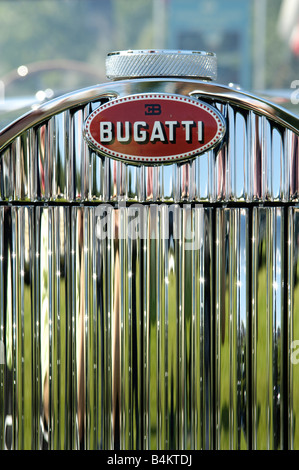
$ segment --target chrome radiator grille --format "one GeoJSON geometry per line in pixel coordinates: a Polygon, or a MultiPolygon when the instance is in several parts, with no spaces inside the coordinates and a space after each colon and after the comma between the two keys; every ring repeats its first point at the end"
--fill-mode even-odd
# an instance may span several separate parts
{"type": "MultiPolygon", "coordinates": [[[[114,449],[299,448],[298,401],[296,391],[299,380],[299,366],[291,353],[299,336],[298,295],[298,135],[269,117],[223,99],[216,100],[206,96],[226,117],[228,133],[223,147],[209,152],[186,164],[155,167],[134,167],[102,157],[89,150],[82,137],[81,127],[89,112],[110,96],[105,96],[60,112],[32,126],[10,142],[1,154],[0,257],[0,337],[5,364],[0,365],[0,444],[2,448],[83,448],[114,449]],[[104,209],[113,238],[99,235],[99,215],[104,209]],[[136,213],[143,215],[135,226],[136,213]]],[[[191,84],[185,80],[186,93],[190,93],[191,84]]],[[[193,96],[201,96],[192,83],[193,96]]]]}
{"type": "MultiPolygon", "coordinates": [[[[23,133],[12,142],[2,154],[1,165],[1,201],[79,202],[111,202],[121,200],[132,202],[204,202],[210,203],[223,202],[299,202],[298,143],[298,135],[263,114],[236,105],[225,97],[218,101],[194,90],[187,82],[186,93],[212,103],[225,116],[227,125],[227,138],[222,148],[207,152],[189,163],[150,167],[129,165],[107,158],[101,157],[89,149],[83,138],[81,130],[85,120],[90,113],[109,98],[99,99],[85,105],[75,107],[59,113],[23,133]]],[[[174,93],[184,85],[176,86],[165,83],[156,85],[160,90],[174,93]]],[[[141,88],[131,86],[118,94],[138,93],[141,88]]],[[[101,89],[92,93],[101,95],[101,89]]],[[[2,143],[0,135],[0,149],[2,143]]]]}

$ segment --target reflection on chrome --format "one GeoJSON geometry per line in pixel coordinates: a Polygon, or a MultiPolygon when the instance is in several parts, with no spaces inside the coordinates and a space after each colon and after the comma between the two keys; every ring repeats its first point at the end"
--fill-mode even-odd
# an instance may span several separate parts
{"type": "Polygon", "coordinates": [[[1,304],[1,339],[5,346],[5,366],[1,366],[1,446],[9,448],[127,448],[185,448],[282,448],[289,428],[291,447],[297,447],[298,427],[295,419],[298,408],[296,397],[297,369],[282,351],[297,337],[296,306],[298,215],[296,209],[270,208],[204,208],[180,211],[182,235],[198,221],[198,250],[185,250],[182,242],[173,237],[174,219],[169,220],[169,239],[162,236],[165,228],[163,209],[154,218],[148,205],[143,228],[148,237],[124,238],[131,212],[125,207],[113,211],[111,221],[117,237],[113,240],[100,240],[96,237],[97,207],[12,206],[1,208],[0,258],[1,304]],[[288,242],[288,273],[285,268],[284,243],[286,223],[289,227],[288,242]],[[286,294],[288,299],[288,320],[283,313],[286,294]],[[285,362],[289,372],[288,387],[285,381],[285,362]]]}
{"type": "Polygon", "coordinates": [[[219,242],[216,251],[216,334],[216,385],[215,389],[216,399],[216,440],[218,448],[227,448],[244,449],[249,448],[250,437],[249,432],[249,353],[250,349],[249,324],[249,300],[248,296],[249,278],[249,251],[248,228],[249,209],[217,209],[216,214],[216,238],[219,242]]]}
{"type": "Polygon", "coordinates": [[[153,167],[130,166],[96,154],[88,148],[80,130],[87,116],[103,101],[131,93],[144,92],[144,81],[140,81],[95,88],[47,107],[16,125],[17,135],[9,128],[0,138],[0,344],[4,346],[4,364],[0,364],[0,447],[11,449],[264,449],[299,448],[299,367],[291,361],[290,348],[299,338],[299,293],[298,134],[294,132],[297,121],[263,102],[217,85],[188,81],[151,81],[153,91],[187,94],[212,102],[225,117],[229,136],[221,146],[185,164],[153,167]],[[106,220],[113,237],[99,237],[99,213],[108,206],[110,216],[106,220]],[[142,210],[142,217],[136,220],[136,209],[142,210]],[[188,249],[189,239],[194,239],[193,249],[188,249]]]}
{"type": "Polygon", "coordinates": [[[255,242],[253,252],[253,272],[252,299],[254,303],[252,321],[253,381],[253,442],[254,448],[260,449],[269,448],[279,449],[283,447],[286,433],[284,415],[285,411],[286,391],[283,387],[286,380],[285,359],[283,351],[285,346],[283,342],[286,330],[284,310],[284,284],[288,281],[285,276],[284,241],[285,224],[284,217],[284,211],[280,208],[254,208],[253,215],[253,230],[255,242]]]}
{"type": "Polygon", "coordinates": [[[267,201],[284,202],[298,200],[298,177],[297,173],[298,143],[298,134],[293,131],[299,127],[298,119],[278,108],[253,96],[221,86],[187,80],[180,82],[172,80],[150,80],[152,91],[183,94],[211,102],[225,117],[229,136],[220,148],[214,149],[187,163],[153,167],[134,166],[102,157],[89,149],[82,135],[82,126],[89,114],[101,104],[118,96],[147,91],[145,80],[104,85],[73,94],[61,101],[57,100],[24,118],[12,128],[5,129],[0,136],[1,161],[2,169],[0,176],[0,197],[2,201],[111,202],[122,200],[129,202],[198,202],[202,203],[267,201]]]}

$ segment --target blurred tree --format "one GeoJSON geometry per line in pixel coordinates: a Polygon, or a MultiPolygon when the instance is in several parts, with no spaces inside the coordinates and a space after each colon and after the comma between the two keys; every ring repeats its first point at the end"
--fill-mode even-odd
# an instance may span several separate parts
{"type": "Polygon", "coordinates": [[[266,88],[289,88],[292,80],[298,77],[298,70],[299,60],[293,60],[293,55],[288,44],[279,37],[278,30],[278,19],[281,6],[282,0],[267,0],[267,7],[266,47],[265,80],[265,84],[266,88]]]}

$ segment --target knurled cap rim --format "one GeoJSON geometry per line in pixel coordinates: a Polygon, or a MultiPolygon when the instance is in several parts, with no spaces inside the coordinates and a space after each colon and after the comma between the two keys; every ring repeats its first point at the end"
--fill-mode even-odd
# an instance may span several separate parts
{"type": "Polygon", "coordinates": [[[161,78],[165,77],[188,78],[194,78],[208,80],[216,80],[217,76],[217,59],[216,54],[209,52],[202,51],[174,50],[129,50],[125,51],[116,51],[108,54],[106,60],[106,70],[107,78],[114,80],[137,78],[148,78],[152,77],[161,78]]]}

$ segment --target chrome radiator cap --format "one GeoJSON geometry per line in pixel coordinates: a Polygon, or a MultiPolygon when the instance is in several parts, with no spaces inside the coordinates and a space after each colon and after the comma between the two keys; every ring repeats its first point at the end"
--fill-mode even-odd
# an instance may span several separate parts
{"type": "Polygon", "coordinates": [[[186,78],[198,78],[206,80],[216,80],[217,76],[217,61],[216,54],[210,52],[198,51],[162,50],[129,50],[127,51],[116,51],[108,54],[106,60],[106,74],[108,79],[115,80],[134,78],[167,77],[186,78]]]}

